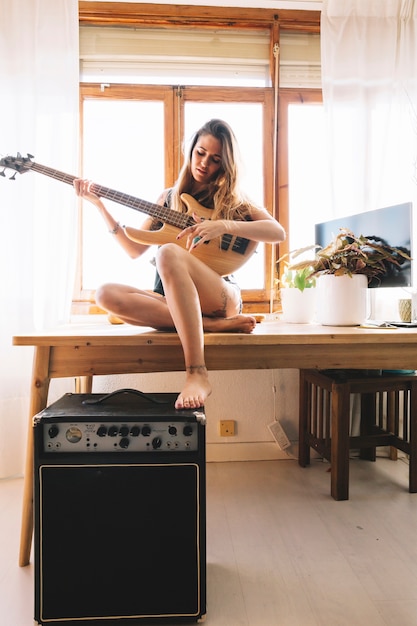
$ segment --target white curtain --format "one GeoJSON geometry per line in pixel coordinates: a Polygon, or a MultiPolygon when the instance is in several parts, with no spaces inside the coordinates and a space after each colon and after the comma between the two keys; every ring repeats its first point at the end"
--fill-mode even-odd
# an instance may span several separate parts
{"type": "Polygon", "coordinates": [[[417,208],[416,164],[417,160],[417,3],[413,0],[323,0],[321,27],[323,97],[328,127],[328,134],[332,188],[332,206],[335,217],[360,212],[411,200],[417,208]]]}
{"type": "MultiPolygon", "coordinates": [[[[0,320],[0,477],[22,474],[23,467],[33,349],[12,346],[12,335],[52,326],[68,320],[75,272],[77,204],[71,187],[33,172],[8,180],[14,171],[7,170],[0,180],[1,232],[0,258],[2,278],[0,320]]],[[[77,173],[78,137],[78,4],[75,0],[2,0],[0,4],[0,156],[32,153],[36,162],[70,173],[77,173]]]]}

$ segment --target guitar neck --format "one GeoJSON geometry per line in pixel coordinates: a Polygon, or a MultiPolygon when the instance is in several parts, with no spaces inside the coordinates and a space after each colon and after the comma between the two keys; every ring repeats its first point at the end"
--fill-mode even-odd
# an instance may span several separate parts
{"type": "MultiPolygon", "coordinates": [[[[163,206],[143,200],[98,184],[91,184],[91,191],[98,196],[128,207],[155,218],[164,223],[167,223],[180,229],[183,229],[195,223],[189,214],[179,212],[163,206]]],[[[77,177],[33,162],[31,169],[59,181],[72,185],[74,181],[77,177]]]]}

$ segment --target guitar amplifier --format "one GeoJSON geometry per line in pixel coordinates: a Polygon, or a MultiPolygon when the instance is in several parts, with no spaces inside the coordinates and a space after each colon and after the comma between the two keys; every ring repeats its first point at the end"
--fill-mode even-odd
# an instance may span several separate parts
{"type": "Polygon", "coordinates": [[[90,626],[154,623],[195,622],[204,618],[206,610],[206,553],[205,416],[203,410],[176,410],[173,405],[178,394],[159,393],[149,394],[126,389],[110,394],[67,394],[34,417],[35,603],[35,622],[43,625],[90,626]]]}

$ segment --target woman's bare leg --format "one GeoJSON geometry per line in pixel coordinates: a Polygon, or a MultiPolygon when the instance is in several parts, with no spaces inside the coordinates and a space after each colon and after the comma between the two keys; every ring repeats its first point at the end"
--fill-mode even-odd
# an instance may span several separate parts
{"type": "Polygon", "coordinates": [[[186,370],[186,382],[176,402],[176,408],[198,408],[204,404],[211,391],[204,355],[204,330],[223,332],[228,324],[230,329],[238,327],[250,333],[256,323],[253,318],[238,315],[239,305],[239,298],[234,288],[189,253],[175,244],[169,244],[160,248],[157,257],[157,267],[163,282],[166,300],[183,348],[186,370]]]}
{"type": "Polygon", "coordinates": [[[158,249],[157,266],[163,281],[166,297],[150,292],[119,284],[108,284],[101,287],[96,294],[97,303],[105,309],[127,323],[142,326],[147,326],[162,330],[177,330],[183,348],[186,370],[186,379],[185,384],[176,402],[176,408],[197,408],[203,405],[211,392],[211,387],[204,358],[204,332],[240,332],[251,333],[257,323],[253,317],[239,314],[239,298],[236,290],[189,253],[175,244],[168,244],[158,249]]]}
{"type": "MultiPolygon", "coordinates": [[[[157,294],[149,294],[128,286],[107,284],[100,288],[96,294],[97,303],[108,311],[127,323],[143,326],[150,326],[161,329],[170,330],[175,330],[175,325],[165,298],[157,294]]],[[[197,337],[198,348],[191,351],[184,349],[184,344],[180,332],[178,332],[183,346],[186,365],[186,384],[176,403],[176,408],[197,408],[203,405],[211,390],[208,380],[208,374],[204,363],[203,348],[203,332],[197,327],[203,323],[199,303],[194,315],[190,315],[190,325],[189,332],[184,332],[184,326],[179,322],[183,334],[187,337],[185,346],[192,345],[196,348],[194,337],[197,337]],[[194,324],[196,316],[200,324],[194,324]]]]}
{"type": "MultiPolygon", "coordinates": [[[[96,292],[96,301],[99,306],[126,323],[139,326],[147,326],[161,330],[176,330],[165,298],[158,294],[138,289],[130,286],[114,283],[102,285],[96,292]]],[[[255,325],[255,319],[251,316],[237,314],[227,318],[226,317],[208,316],[203,314],[203,326],[204,332],[238,332],[251,333],[255,325]]]]}
{"type": "Polygon", "coordinates": [[[138,289],[130,286],[118,284],[113,284],[109,283],[102,286],[96,291],[96,302],[107,311],[129,324],[168,330],[176,330],[166,302],[165,298],[159,294],[138,289]]]}
{"type": "Polygon", "coordinates": [[[171,263],[162,261],[158,266],[163,281],[166,300],[183,347],[186,372],[186,382],[175,404],[176,408],[197,408],[203,406],[206,399],[211,393],[211,386],[208,379],[208,374],[204,358],[204,335],[201,308],[196,286],[185,268],[176,266],[173,270],[171,263]]]}

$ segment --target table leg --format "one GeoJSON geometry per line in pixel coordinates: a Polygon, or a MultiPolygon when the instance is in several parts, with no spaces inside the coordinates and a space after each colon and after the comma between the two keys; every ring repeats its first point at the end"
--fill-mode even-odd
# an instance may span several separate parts
{"type": "Polygon", "coordinates": [[[33,490],[34,468],[33,437],[33,427],[32,422],[33,416],[46,407],[50,382],[49,371],[49,367],[50,347],[43,347],[35,347],[33,364],[31,393],[27,439],[26,460],[24,479],[24,486],[21,531],[19,565],[22,567],[29,565],[33,531],[33,490]]]}
{"type": "Polygon", "coordinates": [[[90,394],[92,391],[93,380],[93,376],[81,376],[76,378],[75,383],[75,393],[83,393],[90,394]]]}

